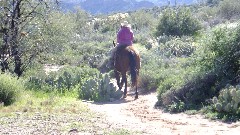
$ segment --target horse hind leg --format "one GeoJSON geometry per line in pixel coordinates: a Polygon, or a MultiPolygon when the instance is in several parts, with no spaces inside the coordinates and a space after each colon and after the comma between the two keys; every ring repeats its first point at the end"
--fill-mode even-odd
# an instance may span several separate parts
{"type": "Polygon", "coordinates": [[[126,98],[127,96],[127,78],[125,73],[122,77],[122,82],[125,83],[124,94],[123,98],[126,98]]]}
{"type": "Polygon", "coordinates": [[[125,82],[124,76],[123,75],[120,83],[120,86],[123,87],[123,85],[125,82]]]}
{"type": "Polygon", "coordinates": [[[117,82],[117,85],[120,91],[122,89],[122,85],[120,83],[120,73],[118,71],[114,71],[117,82]]]}
{"type": "Polygon", "coordinates": [[[138,99],[138,92],[137,87],[137,83],[135,83],[135,88],[136,90],[135,95],[135,99],[138,99]]]}
{"type": "Polygon", "coordinates": [[[138,81],[139,73],[139,68],[141,67],[137,67],[137,75],[135,85],[136,89],[135,87],[136,91],[135,95],[136,93],[135,98],[136,99],[138,99],[138,88],[137,90],[138,85],[138,81]]]}

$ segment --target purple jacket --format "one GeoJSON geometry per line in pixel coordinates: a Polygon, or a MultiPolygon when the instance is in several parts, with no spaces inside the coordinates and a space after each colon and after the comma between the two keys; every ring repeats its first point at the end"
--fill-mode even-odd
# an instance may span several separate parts
{"type": "Polygon", "coordinates": [[[134,36],[132,30],[130,28],[126,27],[121,27],[121,28],[118,33],[117,36],[117,43],[120,45],[132,45],[133,43],[134,36]]]}

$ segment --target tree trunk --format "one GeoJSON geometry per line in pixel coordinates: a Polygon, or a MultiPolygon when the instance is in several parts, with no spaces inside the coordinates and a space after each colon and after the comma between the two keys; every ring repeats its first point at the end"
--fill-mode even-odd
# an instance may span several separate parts
{"type": "Polygon", "coordinates": [[[4,24],[1,31],[3,40],[2,46],[0,48],[0,61],[1,71],[4,72],[7,70],[9,70],[9,68],[7,60],[10,54],[8,52],[10,46],[9,43],[9,18],[7,10],[5,8],[5,17],[3,19],[3,24],[4,24]]]}
{"type": "Polygon", "coordinates": [[[21,58],[20,55],[18,42],[19,30],[20,13],[20,5],[22,1],[23,0],[16,0],[14,4],[13,5],[13,13],[11,23],[11,53],[14,59],[14,63],[15,67],[14,68],[14,72],[19,76],[21,76],[22,72],[21,68],[22,64],[21,58]]]}

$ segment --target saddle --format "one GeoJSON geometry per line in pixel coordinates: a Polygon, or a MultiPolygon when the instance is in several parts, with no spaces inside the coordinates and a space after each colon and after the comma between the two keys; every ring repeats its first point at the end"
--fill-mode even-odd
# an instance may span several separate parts
{"type": "Polygon", "coordinates": [[[117,52],[124,50],[124,49],[128,51],[128,52],[132,52],[136,54],[137,55],[139,55],[139,52],[134,46],[130,45],[118,45],[116,51],[117,52]]]}

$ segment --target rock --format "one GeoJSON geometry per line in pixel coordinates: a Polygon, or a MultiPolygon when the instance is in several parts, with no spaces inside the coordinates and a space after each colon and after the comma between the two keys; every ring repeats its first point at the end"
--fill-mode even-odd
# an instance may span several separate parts
{"type": "Polygon", "coordinates": [[[72,129],[68,131],[70,132],[68,133],[78,133],[78,129],[72,129]]]}

